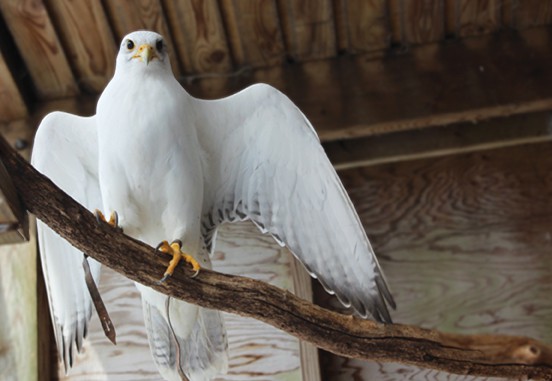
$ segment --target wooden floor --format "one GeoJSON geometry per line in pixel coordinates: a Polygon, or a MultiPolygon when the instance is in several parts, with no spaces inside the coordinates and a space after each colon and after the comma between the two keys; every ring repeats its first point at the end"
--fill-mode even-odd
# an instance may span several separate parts
{"type": "MultiPolygon", "coordinates": [[[[341,171],[340,175],[348,189],[387,276],[398,305],[393,317],[397,322],[461,333],[496,332],[530,336],[552,344],[552,180],[552,143],[538,143],[458,155],[365,167],[341,171]]],[[[321,357],[322,371],[327,381],[426,380],[472,380],[476,378],[449,375],[398,364],[379,364],[343,359],[325,354],[321,357]]],[[[318,289],[317,300],[325,304],[336,304],[318,289]]]]}

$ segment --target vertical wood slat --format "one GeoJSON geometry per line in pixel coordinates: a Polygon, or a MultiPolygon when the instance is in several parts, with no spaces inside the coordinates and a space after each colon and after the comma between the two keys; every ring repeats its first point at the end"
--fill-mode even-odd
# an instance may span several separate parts
{"type": "Polygon", "coordinates": [[[163,35],[168,46],[172,70],[177,78],[181,77],[182,73],[177,54],[174,51],[174,44],[165,17],[160,0],[132,1],[134,0],[107,0],[103,2],[106,8],[106,11],[112,23],[116,41],[120,42],[127,34],[137,30],[151,30],[163,35]]]}
{"type": "Polygon", "coordinates": [[[282,63],[285,59],[285,50],[275,0],[220,0],[222,14],[228,33],[228,38],[235,63],[239,66],[249,66],[253,67],[272,66],[282,63]]]}
{"type": "Polygon", "coordinates": [[[388,13],[388,6],[386,0],[336,0],[336,13],[342,13],[343,16],[336,15],[336,21],[339,41],[341,49],[345,49],[351,53],[362,53],[385,49],[389,46],[391,38],[390,21],[388,13]],[[344,37],[339,35],[344,33],[344,37]]]}
{"type": "Polygon", "coordinates": [[[503,4],[503,0],[447,0],[447,18],[448,26],[447,31],[452,33],[458,37],[467,37],[491,33],[496,31],[501,27],[502,21],[502,16],[501,9],[503,4]]]}
{"type": "MultiPolygon", "coordinates": [[[[299,343],[299,347],[301,360],[301,365],[302,381],[318,381],[322,380],[318,351],[318,348],[312,344],[301,340],[299,343]]],[[[290,252],[290,269],[293,280],[294,290],[294,294],[303,299],[313,303],[313,297],[312,279],[303,266],[290,252]]]]}
{"type": "Polygon", "coordinates": [[[0,0],[0,10],[11,33],[32,79],[38,98],[43,100],[63,97],[74,96],[79,92],[65,54],[43,3],[39,1],[0,0]]]}
{"type": "Polygon", "coordinates": [[[511,6],[512,16],[510,25],[515,28],[522,29],[528,28],[541,25],[544,25],[552,22],[552,0],[511,0],[511,6]]]}
{"type": "Polygon", "coordinates": [[[294,0],[278,0],[279,15],[282,21],[284,38],[289,56],[298,61],[326,58],[335,56],[337,48],[332,2],[328,0],[319,1],[315,0],[296,1],[294,0]]]}
{"type": "Polygon", "coordinates": [[[23,118],[28,117],[28,111],[24,101],[15,81],[12,76],[1,52],[0,53],[0,123],[23,118]]]}
{"type": "Polygon", "coordinates": [[[403,0],[403,9],[405,13],[404,22],[405,39],[407,43],[414,44],[418,44],[438,41],[444,38],[444,7],[443,0],[403,0]]]}
{"type": "Polygon", "coordinates": [[[104,11],[99,1],[74,0],[70,2],[62,0],[44,0],[58,29],[58,34],[65,48],[70,61],[77,76],[77,81],[83,90],[94,93],[101,92],[113,75],[114,70],[117,47],[104,11]]]}
{"type": "Polygon", "coordinates": [[[165,8],[168,22],[171,30],[176,51],[186,74],[211,73],[224,73],[232,70],[232,61],[218,4],[216,0],[164,0],[163,4],[165,8]]]}

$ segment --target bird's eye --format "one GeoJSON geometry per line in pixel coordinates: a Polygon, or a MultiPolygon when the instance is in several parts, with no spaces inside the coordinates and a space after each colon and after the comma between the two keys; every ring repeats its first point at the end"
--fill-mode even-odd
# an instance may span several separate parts
{"type": "Polygon", "coordinates": [[[128,50],[130,50],[134,49],[135,45],[133,41],[131,40],[127,40],[126,46],[128,50]]]}
{"type": "Polygon", "coordinates": [[[156,45],[156,49],[160,52],[162,51],[164,46],[163,41],[163,40],[159,39],[161,40],[157,40],[156,45]]]}

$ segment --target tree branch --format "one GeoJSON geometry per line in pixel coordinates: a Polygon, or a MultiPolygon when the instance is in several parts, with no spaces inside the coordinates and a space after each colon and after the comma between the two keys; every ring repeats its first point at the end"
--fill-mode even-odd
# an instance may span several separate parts
{"type": "Polygon", "coordinates": [[[98,261],[131,279],[166,294],[198,305],[254,318],[274,326],[330,352],[343,356],[389,362],[398,362],[460,374],[515,378],[552,379],[552,348],[533,339],[501,335],[457,335],[405,325],[385,325],[329,311],[298,298],[289,292],[259,281],[239,276],[229,275],[203,269],[197,277],[191,278],[193,271],[189,268],[179,268],[170,280],[160,285],[155,282],[167,267],[168,257],[155,255],[153,248],[125,235],[105,224],[98,224],[94,216],[35,170],[0,137],[0,157],[12,180],[25,207],[73,245],[98,261]]]}

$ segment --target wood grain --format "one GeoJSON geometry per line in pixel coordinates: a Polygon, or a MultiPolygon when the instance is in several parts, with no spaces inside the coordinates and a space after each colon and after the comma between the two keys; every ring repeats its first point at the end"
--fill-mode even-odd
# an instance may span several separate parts
{"type": "Polygon", "coordinates": [[[36,381],[39,373],[37,353],[37,316],[36,281],[37,271],[36,260],[37,256],[36,249],[36,242],[34,238],[29,242],[21,244],[0,246],[0,306],[0,322],[0,376],[2,380],[23,380],[36,381]]]}
{"type": "MultiPolygon", "coordinates": [[[[78,356],[75,365],[67,376],[61,368],[56,376],[58,380],[74,381],[79,380],[86,381],[103,377],[112,380],[158,380],[160,377],[152,360],[144,326],[140,296],[133,282],[109,269],[104,268],[100,285],[100,291],[118,333],[117,346],[113,346],[105,337],[96,315],[93,316],[88,338],[82,354],[78,356]]],[[[224,314],[225,322],[228,330],[230,363],[229,373],[225,376],[217,377],[217,380],[257,380],[276,379],[301,380],[299,349],[299,340],[260,321],[231,314],[224,314]]],[[[260,235],[255,227],[249,223],[224,226],[219,233],[213,265],[218,271],[249,276],[292,291],[294,287],[290,264],[291,258],[288,252],[280,247],[269,237],[260,235]]]]}
{"type": "Polygon", "coordinates": [[[28,110],[15,81],[4,59],[2,52],[0,52],[0,78],[2,79],[0,82],[0,123],[5,123],[14,120],[24,118],[28,116],[28,110]]]}
{"type": "MultiPolygon", "coordinates": [[[[551,160],[547,154],[552,147],[552,143],[540,143],[439,158],[373,166],[340,172],[364,224],[397,299],[398,308],[394,315],[396,321],[454,332],[527,334],[552,343],[552,307],[549,296],[552,291],[552,258],[550,254],[550,232],[552,224],[552,207],[549,201],[552,196],[551,160]]],[[[401,365],[379,364],[324,355],[322,363],[327,380],[489,380],[498,379],[458,376],[401,365]]],[[[320,299],[326,299],[324,292],[318,292],[320,299]]]]}
{"type": "Polygon", "coordinates": [[[404,43],[409,44],[420,44],[442,40],[444,36],[444,0],[402,0],[401,9],[404,14],[401,20],[402,22],[404,43]]]}
{"type": "Polygon", "coordinates": [[[386,49],[390,45],[391,37],[390,22],[388,12],[388,3],[384,0],[339,0],[337,2],[343,13],[343,19],[336,19],[338,31],[342,31],[345,41],[342,48],[353,54],[369,52],[386,49]]]}
{"type": "Polygon", "coordinates": [[[220,2],[224,23],[227,29],[227,34],[234,62],[239,66],[257,67],[278,65],[284,61],[286,53],[278,16],[278,11],[275,0],[242,0],[238,1],[228,0],[221,0],[220,2]]]}
{"type": "Polygon", "coordinates": [[[176,1],[164,0],[163,4],[166,11],[166,16],[173,34],[173,39],[177,53],[186,74],[219,73],[224,73],[232,71],[232,60],[217,0],[180,0],[176,1]]]}
{"type": "Polygon", "coordinates": [[[502,13],[501,11],[504,0],[448,0],[447,12],[452,12],[453,16],[448,16],[449,22],[451,21],[451,28],[455,36],[462,37],[467,37],[485,34],[492,33],[500,29],[502,25],[502,13]]]}
{"type": "Polygon", "coordinates": [[[337,48],[332,2],[329,0],[318,1],[314,0],[300,1],[288,0],[278,0],[279,14],[282,21],[284,38],[286,43],[286,49],[289,56],[296,61],[301,61],[326,58],[336,56],[337,48]]]}
{"type": "Polygon", "coordinates": [[[48,99],[72,96],[77,94],[78,90],[65,53],[57,36],[54,27],[45,7],[41,1],[26,0],[22,1],[10,0],[0,0],[0,10],[29,72],[33,82],[35,92],[38,98],[43,100],[48,99]]]}
{"type": "Polygon", "coordinates": [[[97,93],[102,90],[113,75],[118,42],[116,43],[101,3],[97,1],[75,0],[70,2],[61,0],[44,0],[57,27],[59,37],[64,47],[77,78],[77,82],[83,91],[97,93]]]}
{"type": "Polygon", "coordinates": [[[176,78],[182,77],[182,72],[177,54],[176,54],[172,37],[168,27],[160,0],[143,0],[139,1],[129,0],[106,0],[103,3],[112,25],[116,40],[120,42],[123,38],[127,34],[137,30],[151,30],[163,35],[168,47],[172,70],[176,78]]]}
{"type": "Polygon", "coordinates": [[[529,28],[540,25],[548,24],[552,22],[552,0],[511,0],[512,20],[512,26],[519,29],[529,28]]]}

